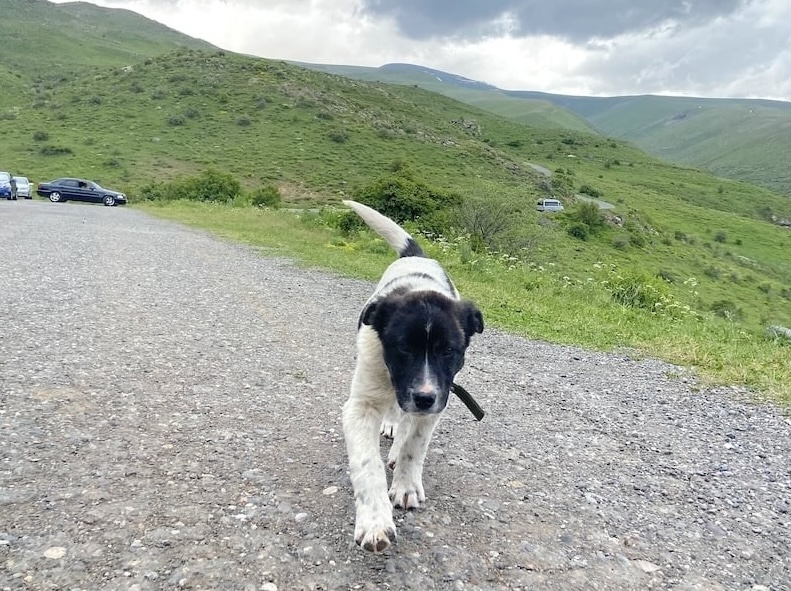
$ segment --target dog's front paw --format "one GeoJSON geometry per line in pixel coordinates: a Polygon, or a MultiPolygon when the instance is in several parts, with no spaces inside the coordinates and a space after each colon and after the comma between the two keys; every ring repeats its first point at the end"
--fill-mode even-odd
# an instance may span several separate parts
{"type": "Polygon", "coordinates": [[[387,549],[391,542],[395,541],[396,537],[396,528],[388,506],[388,511],[383,513],[365,509],[358,509],[355,524],[355,542],[365,550],[374,553],[380,553],[387,549]]]}
{"type": "Polygon", "coordinates": [[[394,439],[398,425],[396,422],[392,422],[386,419],[381,422],[380,434],[389,439],[394,439]]]}
{"type": "Polygon", "coordinates": [[[422,483],[419,479],[400,478],[395,474],[389,491],[389,495],[394,507],[410,510],[419,508],[426,499],[422,483]]]}

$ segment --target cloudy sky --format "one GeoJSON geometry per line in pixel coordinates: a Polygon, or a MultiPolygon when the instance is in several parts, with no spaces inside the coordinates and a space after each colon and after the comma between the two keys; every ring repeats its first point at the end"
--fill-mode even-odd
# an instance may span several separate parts
{"type": "Polygon", "coordinates": [[[396,61],[422,65],[479,80],[507,89],[586,95],[658,94],[791,99],[791,0],[90,0],[97,5],[130,9],[195,37],[199,37],[225,49],[270,58],[309,62],[376,66],[396,61]]]}

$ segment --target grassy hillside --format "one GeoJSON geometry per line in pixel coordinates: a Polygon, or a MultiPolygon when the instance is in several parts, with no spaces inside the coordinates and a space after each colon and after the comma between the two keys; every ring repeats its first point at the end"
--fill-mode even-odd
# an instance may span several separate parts
{"type": "Polygon", "coordinates": [[[712,99],[654,96],[588,97],[560,95],[531,91],[508,91],[448,73],[408,64],[391,64],[377,68],[308,64],[301,64],[310,68],[360,79],[419,86],[527,125],[596,133],[628,140],[647,152],[670,162],[703,168],[722,176],[761,185],[791,196],[791,176],[786,155],[791,152],[791,103],[751,99],[712,99]]]}
{"type": "MultiPolygon", "coordinates": [[[[87,67],[131,64],[181,47],[200,49],[212,49],[211,44],[191,38],[130,11],[104,8],[82,2],[56,4],[42,0],[0,0],[0,40],[0,75],[11,73],[20,80],[31,80],[39,76],[68,76],[87,67]]],[[[13,94],[5,92],[0,100],[7,104],[13,100],[13,94]]]]}
{"type": "Polygon", "coordinates": [[[569,110],[556,106],[551,100],[514,98],[494,86],[437,70],[408,64],[388,64],[377,68],[354,66],[313,64],[299,63],[304,67],[366,81],[375,81],[419,87],[483,109],[533,127],[565,129],[596,133],[592,125],[569,110]]]}
{"type": "Polygon", "coordinates": [[[702,312],[718,306],[756,333],[771,322],[791,326],[791,232],[765,221],[770,214],[791,218],[791,200],[768,191],[657,161],[625,143],[595,135],[523,126],[420,88],[364,82],[308,70],[285,63],[214,52],[182,50],[125,68],[101,68],[85,76],[34,84],[35,100],[14,112],[15,135],[0,147],[0,156],[7,167],[38,180],[69,174],[90,177],[135,194],[148,182],[214,169],[230,172],[251,190],[274,182],[292,203],[330,204],[384,174],[395,161],[403,162],[433,186],[463,195],[515,200],[525,220],[518,230],[528,250],[517,253],[522,260],[551,269],[571,280],[586,280],[598,262],[612,263],[625,272],[665,277],[670,289],[702,312]],[[598,234],[584,241],[569,236],[574,197],[563,196],[571,211],[560,216],[542,217],[531,209],[536,199],[562,180],[568,196],[584,189],[615,205],[611,219],[598,234]],[[529,165],[537,163],[555,172],[549,181],[529,165]],[[692,296],[684,280],[697,279],[697,294],[692,296]]]}
{"type": "Polygon", "coordinates": [[[528,100],[548,100],[580,115],[605,134],[629,140],[649,153],[669,161],[705,168],[719,175],[755,183],[791,195],[791,182],[787,154],[791,153],[791,103],[751,99],[709,99],[690,97],[638,96],[596,98],[564,96],[530,92],[507,92],[509,96],[522,97],[528,100]]]}

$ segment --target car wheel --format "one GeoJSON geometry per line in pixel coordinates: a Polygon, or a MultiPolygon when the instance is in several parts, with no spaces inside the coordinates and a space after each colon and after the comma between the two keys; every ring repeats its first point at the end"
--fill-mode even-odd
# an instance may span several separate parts
{"type": "Polygon", "coordinates": [[[48,196],[50,201],[54,203],[61,201],[62,197],[60,193],[56,191],[52,191],[48,196]]]}
{"type": "Polygon", "coordinates": [[[24,198],[28,200],[32,199],[32,196],[27,196],[24,198]]]}
{"type": "Polygon", "coordinates": [[[105,206],[111,206],[115,205],[115,200],[114,196],[110,195],[106,195],[103,200],[105,206]]]}

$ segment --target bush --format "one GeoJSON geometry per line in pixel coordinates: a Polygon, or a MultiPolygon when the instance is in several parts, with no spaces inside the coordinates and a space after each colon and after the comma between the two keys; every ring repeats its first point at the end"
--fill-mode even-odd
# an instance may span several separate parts
{"type": "Polygon", "coordinates": [[[714,240],[719,243],[725,243],[727,240],[727,233],[723,230],[719,230],[715,233],[714,238],[714,240]]]}
{"type": "Polygon", "coordinates": [[[470,236],[470,242],[474,250],[482,250],[486,248],[503,252],[517,252],[524,243],[536,239],[527,228],[532,227],[522,209],[527,210],[524,199],[502,196],[497,185],[477,184],[471,188],[472,194],[464,197],[463,202],[454,209],[451,217],[452,225],[470,236]]]}
{"type": "Polygon", "coordinates": [[[198,176],[178,178],[172,181],[150,183],[142,188],[140,193],[142,198],[146,200],[179,200],[223,202],[232,201],[242,194],[241,185],[232,175],[209,169],[198,176]]]}
{"type": "Polygon", "coordinates": [[[712,303],[709,308],[716,315],[729,320],[741,320],[744,315],[742,309],[738,307],[735,303],[730,300],[719,300],[712,303]]]}
{"type": "Polygon", "coordinates": [[[362,229],[365,225],[361,218],[354,212],[349,211],[345,211],[337,218],[337,227],[345,237],[353,236],[362,229]]]}
{"type": "Polygon", "coordinates": [[[616,302],[626,306],[654,311],[662,304],[669,299],[669,289],[667,285],[657,279],[644,274],[632,274],[623,276],[614,274],[608,282],[608,286],[612,297],[616,302]]]}
{"type": "Polygon", "coordinates": [[[49,138],[49,134],[45,131],[36,131],[33,135],[33,140],[38,142],[43,141],[47,141],[49,138]]]}
{"type": "Polygon", "coordinates": [[[328,134],[329,139],[337,143],[345,143],[349,139],[349,135],[347,131],[339,128],[331,130],[328,134]]]}
{"type": "Polygon", "coordinates": [[[581,193],[595,198],[599,198],[602,196],[602,192],[586,184],[580,186],[579,191],[581,193]]]}
{"type": "Polygon", "coordinates": [[[39,154],[46,156],[55,156],[71,154],[74,152],[68,147],[56,146],[49,145],[47,146],[42,146],[39,150],[39,154]]]}
{"type": "Polygon", "coordinates": [[[582,240],[587,240],[590,230],[586,223],[579,222],[574,222],[567,230],[568,234],[573,237],[582,240]]]}
{"type": "Polygon", "coordinates": [[[266,207],[279,208],[282,202],[282,197],[278,188],[273,185],[266,185],[255,190],[251,195],[251,204],[256,207],[266,207]]]}
{"type": "Polygon", "coordinates": [[[185,121],[184,117],[183,117],[179,115],[172,115],[167,119],[167,123],[172,126],[179,126],[183,125],[185,121]]]}
{"type": "Polygon", "coordinates": [[[612,244],[613,248],[620,250],[625,250],[629,244],[629,240],[622,236],[618,236],[612,239],[612,244]]]}
{"type": "Polygon", "coordinates": [[[252,122],[250,118],[246,116],[242,116],[237,119],[237,125],[244,127],[251,126],[252,122]]]}
{"type": "Polygon", "coordinates": [[[448,227],[452,208],[462,203],[461,197],[457,194],[443,192],[427,185],[424,181],[417,179],[405,165],[400,164],[397,171],[379,178],[373,183],[354,192],[354,199],[376,209],[385,215],[400,223],[407,221],[418,221],[421,230],[444,234],[448,227]]]}

